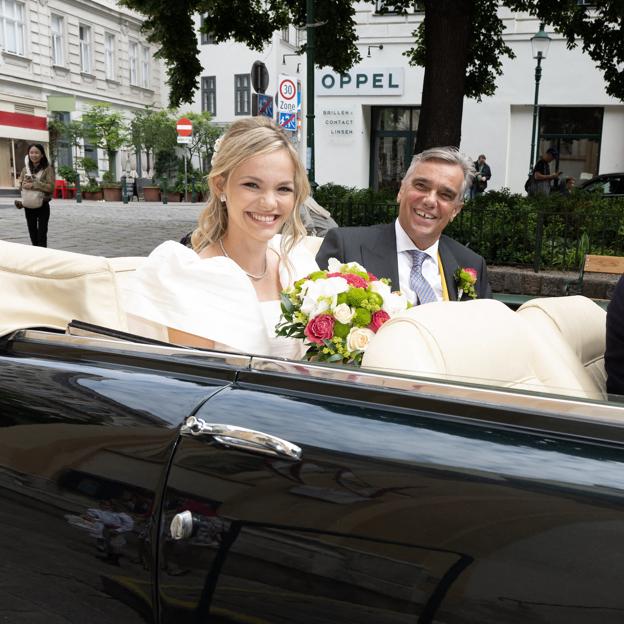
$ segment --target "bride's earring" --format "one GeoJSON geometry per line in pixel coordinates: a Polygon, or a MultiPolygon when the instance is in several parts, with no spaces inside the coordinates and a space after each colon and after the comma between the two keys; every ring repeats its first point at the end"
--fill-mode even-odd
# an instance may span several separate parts
{"type": "Polygon", "coordinates": [[[220,196],[220,200],[224,205],[226,202],[226,196],[223,192],[220,196]]]}

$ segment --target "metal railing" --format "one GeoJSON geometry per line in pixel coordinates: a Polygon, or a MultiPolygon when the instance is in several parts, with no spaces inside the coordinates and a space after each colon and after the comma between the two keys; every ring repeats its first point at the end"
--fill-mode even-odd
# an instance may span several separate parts
{"type": "MultiPolygon", "coordinates": [[[[583,210],[545,209],[525,203],[519,206],[481,206],[468,203],[452,224],[446,228],[445,233],[484,256],[488,264],[531,267],[537,272],[543,269],[578,270],[586,253],[606,255],[624,255],[624,202],[608,202],[600,210],[592,209],[583,210]]],[[[358,203],[348,201],[344,202],[326,202],[325,206],[340,226],[362,226],[391,222],[398,214],[398,205],[391,203],[358,203]]]]}

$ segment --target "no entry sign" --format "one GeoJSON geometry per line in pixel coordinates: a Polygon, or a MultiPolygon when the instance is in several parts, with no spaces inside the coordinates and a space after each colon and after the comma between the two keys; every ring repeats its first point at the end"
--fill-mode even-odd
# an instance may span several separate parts
{"type": "Polygon", "coordinates": [[[192,139],[192,122],[189,118],[182,117],[177,121],[176,126],[176,130],[178,137],[177,142],[181,144],[191,143],[192,139]]]}

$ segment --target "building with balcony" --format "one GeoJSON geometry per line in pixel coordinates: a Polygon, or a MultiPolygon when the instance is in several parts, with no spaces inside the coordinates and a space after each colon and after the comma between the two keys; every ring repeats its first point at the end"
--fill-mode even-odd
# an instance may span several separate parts
{"type": "MultiPolygon", "coordinates": [[[[130,117],[132,112],[148,106],[161,107],[166,103],[162,63],[154,58],[154,51],[140,31],[142,16],[119,6],[113,0],[0,0],[0,187],[13,187],[20,172],[28,144],[36,141],[49,148],[48,118],[68,121],[79,118],[84,110],[96,103],[104,103],[130,117]]],[[[94,158],[103,172],[107,167],[106,152],[84,142],[79,146],[79,155],[94,158]]],[[[58,164],[71,164],[74,154],[71,146],[65,142],[59,145],[58,164]]],[[[130,155],[126,151],[116,164],[120,174],[130,155]]]]}

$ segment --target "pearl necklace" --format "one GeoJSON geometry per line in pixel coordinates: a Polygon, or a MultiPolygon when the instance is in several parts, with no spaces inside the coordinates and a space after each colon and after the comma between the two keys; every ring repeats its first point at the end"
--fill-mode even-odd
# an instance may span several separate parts
{"type": "MultiPolygon", "coordinates": [[[[265,263],[263,272],[259,275],[254,275],[248,272],[241,268],[249,278],[257,281],[265,277],[268,268],[268,264],[267,259],[265,253],[265,263]]],[[[232,260],[226,251],[223,244],[222,239],[219,239],[219,244],[222,252],[225,257],[232,260]]]]}

